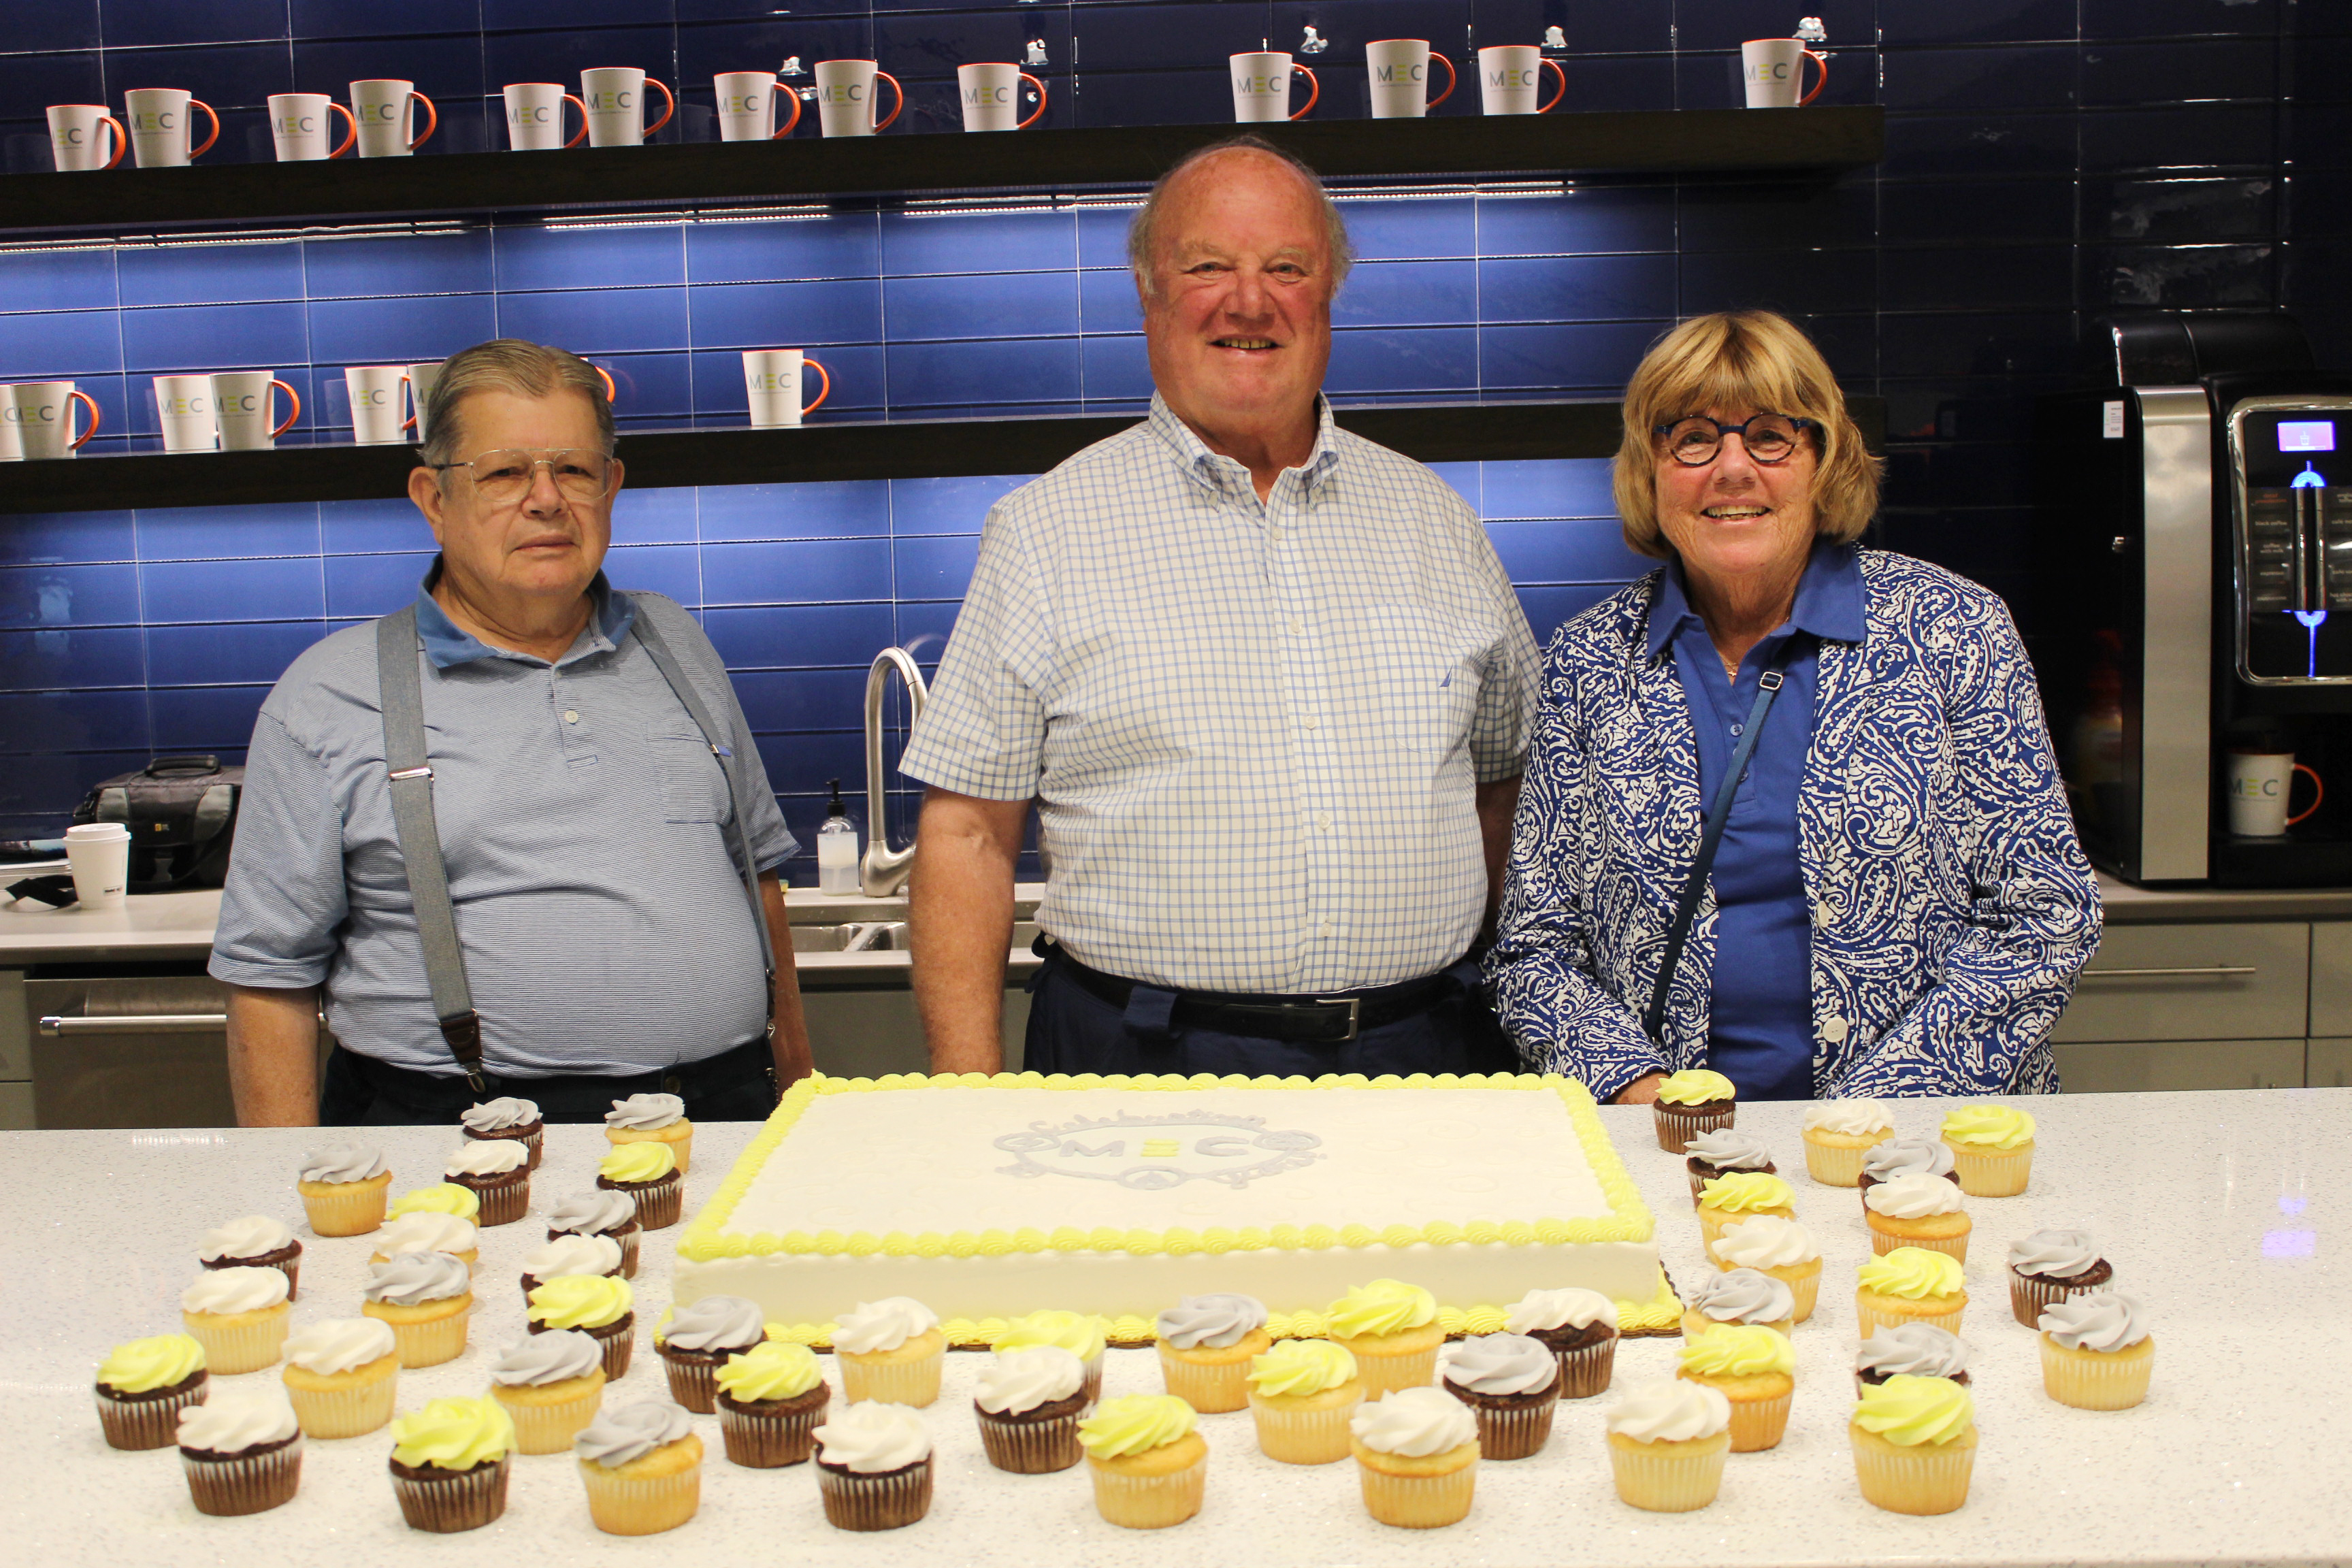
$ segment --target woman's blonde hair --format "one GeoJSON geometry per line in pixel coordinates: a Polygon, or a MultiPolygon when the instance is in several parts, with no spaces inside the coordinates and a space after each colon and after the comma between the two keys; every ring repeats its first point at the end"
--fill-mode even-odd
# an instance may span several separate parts
{"type": "Polygon", "coordinates": [[[1674,328],[1649,351],[1628,384],[1622,405],[1623,435],[1613,466],[1612,485],[1626,542],[1632,550],[1662,560],[1673,552],[1656,517],[1655,468],[1660,455],[1655,426],[1713,409],[1775,413],[1814,419],[1821,426],[1812,498],[1818,535],[1843,544],[1861,537],[1876,511],[1881,465],[1867,450],[1829,367],[1811,340],[1789,320],[1769,311],[1716,312],[1693,318],[1674,328]]]}

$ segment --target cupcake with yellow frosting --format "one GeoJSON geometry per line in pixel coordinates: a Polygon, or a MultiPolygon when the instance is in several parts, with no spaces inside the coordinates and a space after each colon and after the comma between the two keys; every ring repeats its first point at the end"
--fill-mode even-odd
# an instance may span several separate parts
{"type": "Polygon", "coordinates": [[[441,1252],[457,1258],[467,1266],[469,1273],[478,1260],[478,1232],[473,1222],[449,1213],[422,1210],[401,1215],[381,1226],[370,1261],[380,1263],[402,1253],[441,1252]]]}
{"type": "Polygon", "coordinates": [[[1429,1290],[1391,1279],[1381,1279],[1355,1288],[1330,1306],[1327,1315],[1328,1336],[1354,1356],[1368,1400],[1397,1388],[1429,1386],[1434,1377],[1436,1351],[1446,1336],[1437,1321],[1437,1304],[1429,1290]]]}
{"type": "Polygon", "coordinates": [[[656,1142],[629,1143],[614,1149],[599,1162],[598,1188],[625,1194],[635,1201],[637,1220],[646,1231],[677,1225],[682,1212],[683,1179],[670,1144],[656,1142]]]}
{"type": "Polygon", "coordinates": [[[1884,1100],[1850,1099],[1815,1102],[1806,1110],[1802,1132],[1808,1171],[1812,1180],[1823,1184],[1850,1187],[1857,1185],[1863,1161],[1870,1150],[1895,1134],[1891,1109],[1884,1100]]]}
{"type": "Polygon", "coordinates": [[[1761,1451],[1777,1447],[1785,1435],[1793,1399],[1795,1352],[1788,1337],[1770,1329],[1753,1325],[1721,1325],[1685,1340],[1678,1354],[1677,1376],[1717,1390],[1728,1405],[1732,1452],[1761,1451]]]}
{"type": "MultiPolygon", "coordinates": [[[[759,1347],[766,1338],[764,1317],[757,1304],[740,1296],[708,1296],[667,1314],[654,1331],[654,1345],[666,1368],[672,1399],[693,1413],[708,1415],[716,1413],[716,1372],[731,1357],[759,1347]]],[[[574,1237],[572,1241],[612,1247],[605,1239],[574,1237]]]]}
{"type": "Polygon", "coordinates": [[[933,1491],[933,1447],[931,1436],[917,1414],[906,1405],[868,1401],[851,1404],[814,1429],[817,1480],[827,1521],[839,1530],[878,1532],[912,1524],[927,1515],[933,1491]]]}
{"type": "Polygon", "coordinates": [[[727,1459],[741,1468],[775,1468],[805,1462],[813,1452],[814,1431],[827,1411],[831,1394],[814,1352],[803,1345],[780,1341],[763,1341],[748,1351],[731,1353],[713,1374],[715,1399],[727,1459]]]}
{"type": "MultiPolygon", "coordinates": [[[[894,1297],[857,1303],[854,1310],[840,1316],[834,1326],[832,1347],[842,1373],[845,1400],[853,1405],[870,1402],[922,1408],[937,1401],[947,1342],[935,1313],[912,1298],[894,1297]]],[[[1053,1342],[1048,1333],[1061,1325],[1057,1322],[1027,1331],[1037,1337],[1020,1337],[1015,1345],[1053,1342]]],[[[1097,1367],[1102,1342],[1097,1330],[1094,1342],[1097,1367]]]]}
{"type": "Polygon", "coordinates": [[[1978,1440],[1970,1391],[1946,1378],[1898,1374],[1863,1390],[1848,1426],[1860,1488],[1865,1500],[1880,1509],[1912,1515],[1940,1515],[1958,1510],[1967,1499],[1978,1440]]]}
{"type": "Polygon", "coordinates": [[[621,1278],[635,1279],[643,1228],[637,1220],[635,1200],[626,1194],[606,1190],[593,1190],[572,1195],[557,1203],[547,1214],[547,1239],[551,1243],[568,1236],[603,1237],[614,1242],[621,1249],[621,1278]]]}
{"type": "Polygon", "coordinates": [[[273,1509],[291,1500],[298,1489],[304,1442],[299,1426],[282,1390],[274,1384],[230,1385],[215,1390],[205,1403],[182,1409],[174,1434],[192,1501],[200,1512],[215,1517],[245,1516],[273,1509]]]}
{"type": "Polygon", "coordinates": [[[1753,1268],[1737,1268],[1706,1277],[1694,1286],[1685,1300],[1681,1330],[1686,1341],[1724,1325],[1761,1326],[1786,1334],[1792,1331],[1795,1310],[1794,1290],[1786,1282],[1753,1268]]]}
{"type": "Polygon", "coordinates": [[[1439,1388],[1468,1406],[1474,1415],[1481,1457],[1496,1460],[1513,1460],[1533,1457],[1549,1440],[1560,1395],[1562,1371],[1559,1359],[1542,1342],[1528,1336],[1500,1333],[1473,1336],[1446,1344],[1441,1352],[1439,1388]]]}
{"type": "Polygon", "coordinates": [[[373,1231],[384,1219],[386,1197],[392,1176],[380,1146],[352,1141],[330,1144],[306,1153],[298,1167],[298,1191],[313,1231],[321,1237],[348,1237],[373,1231]]]}
{"type": "Polygon", "coordinates": [[[684,1174],[689,1168],[693,1124],[685,1115],[682,1098],[669,1093],[646,1092],[614,1100],[604,1118],[606,1140],[615,1148],[636,1142],[657,1142],[667,1145],[673,1152],[677,1171],[684,1174]]]}
{"type": "Polygon", "coordinates": [[[1001,1352],[1053,1344],[1079,1357],[1084,1372],[1083,1394],[1089,1409],[1100,1399],[1106,1325],[1100,1317],[1056,1310],[1042,1310],[1013,1320],[1009,1327],[993,1340],[992,1349],[1001,1352]]]}
{"type": "Polygon", "coordinates": [[[1727,1222],[1707,1251],[1720,1268],[1728,1271],[1748,1268],[1787,1284],[1792,1294],[1794,1323],[1808,1321],[1816,1306],[1822,1267],[1821,1249],[1809,1230],[1800,1221],[1769,1215],[1756,1215],[1742,1220],[1727,1222]]]}
{"type": "Polygon", "coordinates": [[[287,1276],[275,1268],[236,1268],[205,1271],[181,1294],[183,1325],[204,1347],[205,1366],[213,1374],[230,1375],[257,1371],[278,1363],[291,1313],[287,1276]]]}
{"type": "Polygon", "coordinates": [[[1252,1361],[1270,1348],[1273,1342],[1265,1328],[1268,1314],[1263,1303],[1244,1295],[1213,1294],[1182,1298],[1178,1307],[1160,1312],[1154,1326],[1166,1392],[1185,1399],[1196,1411],[1204,1414],[1240,1411],[1247,1406],[1247,1373],[1252,1361]]]}
{"type": "Polygon", "coordinates": [[[289,1300],[298,1299],[302,1244],[284,1223],[264,1215],[249,1215],[207,1231],[199,1241],[199,1259],[203,1268],[215,1269],[241,1267],[278,1268],[288,1277],[289,1300]]]}
{"type": "Polygon", "coordinates": [[[476,1223],[485,1228],[513,1223],[523,1217],[528,1206],[530,1192],[529,1150],[520,1142],[497,1140],[467,1140],[445,1160],[444,1175],[447,1183],[474,1192],[480,1205],[476,1223]]]}
{"type": "Polygon", "coordinates": [[[1535,1338],[1552,1351],[1562,1371],[1561,1399],[1591,1398],[1606,1390],[1612,1381],[1614,1352],[1620,1337],[1618,1313],[1614,1301],[1599,1291],[1572,1288],[1531,1290],[1507,1311],[1506,1331],[1535,1338]]]}
{"type": "Polygon", "coordinates": [[[1924,1322],[1956,1334],[1968,1300],[1960,1264],[1946,1254],[1905,1246],[1860,1266],[1856,1300],[1859,1336],[1866,1339],[1885,1327],[1909,1321],[1924,1322]]]}
{"type": "Polygon", "coordinates": [[[1941,1130],[1942,1142],[1952,1150],[1959,1186],[1969,1195],[1985,1197],[2017,1195],[2024,1191],[2029,1181],[2036,1125],[2032,1115],[1994,1102],[1977,1102],[1958,1108],[1946,1114],[1941,1130]]]}
{"type": "Polygon", "coordinates": [[[692,1430],[686,1412],[673,1405],[646,1403],[606,1412],[575,1436],[572,1447],[586,1491],[592,1522],[607,1534],[636,1536],[663,1532],[688,1522],[698,1509],[703,1445],[692,1430]]]}
{"type": "Polygon", "coordinates": [[[600,1276],[558,1276],[535,1288],[528,1297],[527,1327],[533,1335],[557,1329],[585,1331],[600,1344],[604,1373],[609,1382],[625,1376],[631,1363],[634,1341],[634,1291],[627,1280],[600,1276]]]}
{"type": "Polygon", "coordinates": [[[1480,1427],[1470,1409],[1443,1390],[1432,1386],[1398,1389],[1362,1405],[1350,1420],[1351,1443],[1366,1510],[1376,1521],[1400,1528],[1424,1529],[1448,1526],[1466,1517],[1473,1501],[1477,1464],[1481,1454],[1480,1427]]]}
{"type": "Polygon", "coordinates": [[[1606,1426],[1615,1490],[1624,1503],[1651,1511],[1693,1511],[1716,1501],[1730,1442],[1730,1404],[1721,1391],[1703,1384],[1665,1377],[1640,1384],[1609,1412],[1606,1426]]]}
{"type": "Polygon", "coordinates": [[[1083,1366],[1074,1353],[1056,1346],[1042,1345],[995,1353],[980,1373],[974,1407],[986,1457],[993,1467],[1013,1473],[1042,1474],[1070,1468],[1084,1458],[1076,1429],[1086,1412],[1083,1366]]]}
{"type": "Polygon", "coordinates": [[[1883,1255],[1902,1247],[1914,1247],[1946,1254],[1965,1266],[1972,1223],[1963,1205],[1962,1189],[1938,1176],[1915,1173],[1874,1184],[1864,1194],[1865,1217],[1874,1254],[1883,1255]]]}
{"type": "Polygon", "coordinates": [[[393,1417],[399,1364],[396,1336],[389,1325],[378,1319],[362,1317],[318,1321],[292,1334],[283,1346],[287,1364],[280,1375],[303,1433],[312,1439],[338,1439],[360,1436],[378,1429],[393,1417]]]}
{"type": "Polygon", "coordinates": [[[2105,1411],[2131,1408],[2144,1401],[2150,1383],[2155,1345],[2137,1300],[2118,1291],[2100,1291],[2052,1303],[2039,1317],[2041,1361],[2045,1391],[2054,1401],[2078,1408],[2105,1411]]]}
{"type": "Polygon", "coordinates": [[[1736,1113],[1736,1089],[1730,1079],[1721,1074],[1704,1068],[1668,1073],[1659,1085],[1654,1110],[1656,1135],[1661,1148],[1675,1154],[1686,1154],[1688,1140],[1697,1133],[1732,1127],[1736,1113]]]}
{"type": "Polygon", "coordinates": [[[596,1419],[607,1379],[603,1369],[603,1348],[590,1334],[575,1330],[557,1330],[527,1336],[508,1347],[491,1366],[489,1394],[506,1409],[516,1428],[516,1449],[529,1456],[567,1452],[577,1434],[596,1419]]]}
{"type": "Polygon", "coordinates": [[[1108,1522],[1131,1529],[1158,1529],[1178,1524],[1198,1513],[1204,1495],[1207,1445],[1196,1430],[1196,1414],[1184,1400],[1171,1394],[1133,1394],[1104,1401],[1094,1414],[1078,1424],[1078,1439],[1092,1472],[1097,1510],[1108,1522]]]}
{"type": "Polygon", "coordinates": [[[416,1369],[452,1361],[465,1350],[473,1300],[467,1266],[449,1254],[433,1253],[402,1253],[370,1267],[363,1287],[362,1314],[387,1322],[394,1332],[402,1368],[416,1369]]]}
{"type": "Polygon", "coordinates": [[[1711,1247],[1726,1225],[1760,1215],[1787,1218],[1793,1217],[1793,1190],[1787,1182],[1774,1173],[1736,1171],[1703,1183],[1696,1213],[1701,1228],[1703,1247],[1711,1247]]]}
{"type": "Polygon", "coordinates": [[[173,1334],[138,1339],[117,1346],[100,1365],[95,1379],[95,1403],[108,1446],[125,1451],[151,1450],[173,1444],[180,1412],[206,1400],[208,1377],[203,1346],[189,1334],[173,1334]]]}
{"type": "Polygon", "coordinates": [[[515,1428],[504,1405],[488,1397],[447,1397],[430,1400],[422,1408],[392,1423],[394,1447],[388,1467],[404,1521],[412,1529],[438,1533],[455,1533],[485,1526],[503,1515],[507,1499],[509,1453],[515,1445],[515,1428]]]}
{"type": "Polygon", "coordinates": [[[1349,1422],[1365,1395],[1356,1359],[1344,1346],[1329,1341],[1284,1340],[1254,1360],[1246,1375],[1248,1402],[1261,1450],[1269,1458],[1288,1464],[1318,1465],[1336,1462],[1349,1454],[1349,1422]]]}

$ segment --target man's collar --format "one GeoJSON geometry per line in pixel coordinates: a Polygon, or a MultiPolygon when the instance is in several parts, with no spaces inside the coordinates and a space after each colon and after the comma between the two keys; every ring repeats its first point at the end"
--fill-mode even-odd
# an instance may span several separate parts
{"type": "MultiPolygon", "coordinates": [[[[432,595],[444,571],[444,560],[437,553],[419,586],[415,602],[418,633],[428,658],[436,668],[445,668],[487,658],[525,658],[523,655],[488,645],[458,626],[432,595]]],[[[588,627],[558,664],[616,647],[626,636],[635,619],[635,606],[629,595],[611,589],[606,576],[600,569],[587,590],[593,606],[588,627]]]]}
{"type": "MultiPolygon", "coordinates": [[[[1816,539],[1800,582],[1787,626],[1825,641],[1863,642],[1865,629],[1864,597],[1856,546],[1816,539]]],[[[1680,558],[1669,557],[1647,626],[1645,658],[1655,659],[1665,648],[1685,622],[1701,620],[1689,602],[1680,558]]]]}
{"type": "MultiPolygon", "coordinates": [[[[1248,470],[1235,459],[1212,452],[1195,431],[1175,414],[1160,394],[1154,393],[1147,423],[1165,441],[1188,473],[1211,489],[1221,488],[1221,477],[1238,475],[1243,485],[1248,485],[1248,470]]],[[[1338,459],[1335,422],[1328,399],[1318,393],[1316,399],[1317,436],[1307,458],[1298,466],[1310,495],[1320,489],[1334,471],[1338,459]]]]}

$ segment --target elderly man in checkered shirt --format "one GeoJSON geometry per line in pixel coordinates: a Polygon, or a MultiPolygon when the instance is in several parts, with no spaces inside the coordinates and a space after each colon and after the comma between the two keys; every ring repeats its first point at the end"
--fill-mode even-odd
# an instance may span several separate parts
{"type": "Polygon", "coordinates": [[[1148,418],[1006,497],[989,515],[971,589],[901,768],[927,784],[911,890],[914,983],[936,1071],[996,1071],[1016,859],[1033,804],[1048,874],[1024,1066],[1049,1072],[1274,1074],[1463,1072],[1514,1066],[1468,955],[1492,908],[1537,697],[1540,659],[1515,594],[1474,511],[1427,468],[1337,427],[1319,391],[1331,350],[1331,304],[1353,258],[1342,220],[1311,170],[1246,136],[1192,154],[1158,184],[1129,236],[1156,393],[1148,418]]]}

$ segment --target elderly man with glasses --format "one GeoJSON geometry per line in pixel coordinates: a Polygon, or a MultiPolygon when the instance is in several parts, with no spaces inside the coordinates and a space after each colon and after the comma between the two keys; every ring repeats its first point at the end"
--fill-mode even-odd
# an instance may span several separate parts
{"type": "Polygon", "coordinates": [[[426,438],[407,488],[441,549],[413,603],[378,622],[335,633],[299,656],[263,704],[248,754],[246,795],[209,972],[230,986],[228,1057],[243,1125],[453,1123],[481,1100],[530,1100],[485,1117],[593,1121],[630,1094],[667,1094],[649,1118],[756,1119],[810,1066],[776,867],[794,850],[719,656],[686,611],[663,595],[613,590],[602,570],[622,476],[607,394],[595,368],[562,350],[499,339],[453,356],[425,402],[426,438]],[[338,1045],[319,1073],[320,999],[338,1045]]]}

